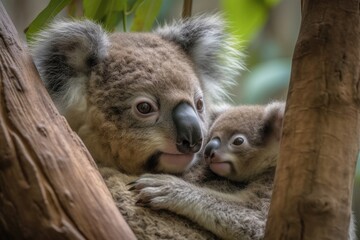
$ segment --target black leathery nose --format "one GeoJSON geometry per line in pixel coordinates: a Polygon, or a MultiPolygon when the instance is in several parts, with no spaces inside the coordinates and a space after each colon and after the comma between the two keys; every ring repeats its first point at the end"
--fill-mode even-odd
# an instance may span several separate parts
{"type": "Polygon", "coordinates": [[[177,148],[179,152],[186,153],[195,153],[199,151],[202,145],[202,132],[200,122],[196,113],[192,106],[188,103],[182,102],[176,106],[173,110],[172,115],[173,121],[176,128],[177,136],[177,148]]]}
{"type": "Polygon", "coordinates": [[[204,156],[207,158],[212,158],[214,154],[214,151],[220,147],[221,146],[221,142],[219,138],[215,138],[210,141],[209,141],[205,147],[204,156]]]}

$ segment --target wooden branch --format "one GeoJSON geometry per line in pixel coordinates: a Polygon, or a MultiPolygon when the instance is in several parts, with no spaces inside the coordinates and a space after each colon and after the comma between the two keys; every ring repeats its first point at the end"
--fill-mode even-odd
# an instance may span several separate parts
{"type": "Polygon", "coordinates": [[[29,55],[20,42],[12,23],[0,2],[0,210],[0,235],[2,239],[136,239],[123,219],[115,205],[91,157],[81,141],[71,130],[65,120],[58,113],[44,87],[29,55]]]}
{"type": "Polygon", "coordinates": [[[359,149],[360,123],[359,119],[360,95],[359,67],[360,59],[360,35],[359,0],[340,1],[336,0],[302,0],[302,24],[293,59],[292,72],[288,96],[282,140],[280,150],[280,158],[275,179],[275,186],[266,229],[266,239],[335,239],[347,239],[351,208],[352,191],[356,160],[359,149]]]}
{"type": "Polygon", "coordinates": [[[192,13],[192,0],[184,0],[182,14],[182,18],[184,19],[190,17],[191,17],[192,13]]]}

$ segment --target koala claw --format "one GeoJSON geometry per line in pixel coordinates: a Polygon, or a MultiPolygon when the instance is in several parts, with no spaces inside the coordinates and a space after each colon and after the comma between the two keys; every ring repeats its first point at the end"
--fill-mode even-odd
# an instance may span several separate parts
{"type": "Polygon", "coordinates": [[[166,209],[171,210],[173,206],[177,203],[181,201],[182,195],[188,184],[181,179],[174,176],[161,174],[144,174],[132,184],[134,185],[128,190],[135,192],[137,195],[137,200],[136,205],[150,207],[154,209],[166,209]]]}
{"type": "Polygon", "coordinates": [[[130,186],[135,184],[136,182],[137,181],[132,181],[128,183],[127,182],[126,186],[130,186]]]}
{"type": "Polygon", "coordinates": [[[137,190],[135,186],[131,186],[128,190],[129,191],[136,191],[137,190]]]}
{"type": "Polygon", "coordinates": [[[147,200],[143,199],[139,199],[134,203],[138,206],[142,206],[145,207],[149,205],[150,201],[149,199],[147,200]]]}

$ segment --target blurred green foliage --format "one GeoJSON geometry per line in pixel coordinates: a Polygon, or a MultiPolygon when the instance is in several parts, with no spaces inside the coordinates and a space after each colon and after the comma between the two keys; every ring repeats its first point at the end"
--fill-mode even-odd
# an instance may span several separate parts
{"type": "Polygon", "coordinates": [[[276,59],[257,64],[247,76],[245,83],[244,81],[243,90],[242,103],[247,104],[264,103],[264,104],[272,100],[272,97],[280,95],[283,90],[287,88],[289,81],[290,71],[290,67],[291,63],[290,59],[276,59]]]}
{"type": "Polygon", "coordinates": [[[269,18],[271,11],[281,0],[223,0],[221,2],[224,15],[229,25],[229,31],[239,44],[239,47],[243,48],[247,56],[246,65],[250,70],[243,75],[241,81],[241,86],[236,89],[232,94],[235,103],[250,104],[265,103],[271,100],[275,97],[280,98],[280,94],[286,90],[289,82],[290,74],[290,67],[291,61],[289,57],[280,57],[281,48],[273,42],[260,40],[263,44],[259,44],[254,48],[252,45],[264,28],[269,18]]]}
{"type": "Polygon", "coordinates": [[[125,0],[83,0],[83,13],[86,18],[94,20],[101,23],[105,29],[109,31],[114,31],[115,27],[121,20],[124,13],[127,9],[127,1],[125,0]]]}
{"type": "Polygon", "coordinates": [[[162,2],[161,0],[153,0],[151,1],[144,1],[144,3],[138,7],[136,11],[131,29],[131,31],[149,31],[152,27],[155,20],[161,8],[162,2]]]}
{"type": "Polygon", "coordinates": [[[35,34],[48,24],[66,7],[68,7],[68,13],[70,17],[77,18],[84,17],[95,21],[103,25],[106,30],[111,32],[118,29],[126,32],[129,28],[132,31],[146,31],[150,30],[160,10],[162,4],[162,0],[82,0],[80,6],[75,0],[51,0],[45,9],[34,19],[26,30],[26,36],[28,41],[31,41],[35,34]],[[76,15],[79,11],[83,14],[76,15]],[[78,9],[79,7],[83,9],[78,9]]]}
{"type": "Polygon", "coordinates": [[[221,2],[225,17],[229,23],[229,30],[238,41],[248,43],[260,29],[261,29],[268,18],[269,11],[273,6],[279,2],[279,0],[223,0],[221,2]]]}

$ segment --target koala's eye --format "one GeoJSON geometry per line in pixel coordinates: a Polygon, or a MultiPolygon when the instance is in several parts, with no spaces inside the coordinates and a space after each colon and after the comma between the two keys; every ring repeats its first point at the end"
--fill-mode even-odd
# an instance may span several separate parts
{"type": "Polygon", "coordinates": [[[235,134],[237,135],[233,135],[231,139],[229,141],[229,145],[234,148],[237,149],[242,149],[244,146],[243,145],[247,146],[248,142],[246,136],[242,134],[235,134]]]}
{"type": "Polygon", "coordinates": [[[143,119],[153,119],[158,117],[159,113],[158,104],[152,99],[148,97],[138,97],[138,98],[134,100],[132,109],[135,116],[139,117],[143,119]]]}
{"type": "Polygon", "coordinates": [[[196,102],[196,108],[198,112],[202,112],[204,107],[203,99],[201,98],[199,98],[196,102]]]}
{"type": "Polygon", "coordinates": [[[237,137],[233,140],[232,144],[236,146],[238,146],[244,143],[244,141],[245,141],[243,137],[237,137]]]}
{"type": "Polygon", "coordinates": [[[139,113],[143,114],[147,114],[151,113],[153,109],[152,110],[152,106],[148,103],[146,102],[142,102],[138,104],[137,105],[136,107],[139,112],[139,113]]]}

